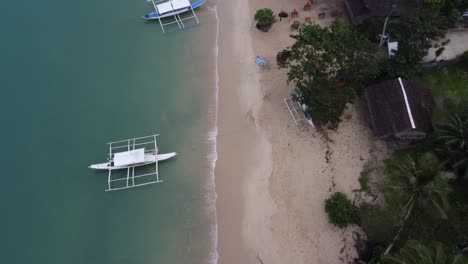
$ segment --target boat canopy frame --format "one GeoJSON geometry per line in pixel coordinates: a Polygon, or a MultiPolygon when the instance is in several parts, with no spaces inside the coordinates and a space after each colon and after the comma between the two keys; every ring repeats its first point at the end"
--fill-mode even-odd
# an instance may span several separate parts
{"type": "Polygon", "coordinates": [[[155,11],[159,13],[158,20],[162,30],[164,34],[170,32],[182,30],[192,26],[185,25],[184,21],[191,19],[196,19],[196,25],[198,25],[199,21],[191,4],[189,0],[172,0],[168,1],[162,0],[151,0],[155,11]],[[165,30],[165,27],[173,24],[177,24],[178,28],[179,29],[168,31],[165,30]],[[179,14],[187,12],[192,11],[192,15],[187,17],[182,18],[179,14]],[[164,23],[162,19],[171,19],[169,22],[164,23]],[[172,15],[173,20],[171,18],[172,15]]]}
{"type": "Polygon", "coordinates": [[[300,103],[294,101],[294,100],[292,96],[287,97],[283,98],[283,100],[296,126],[301,121],[307,120],[306,119],[305,114],[302,112],[300,103]]]}
{"type": "Polygon", "coordinates": [[[291,116],[296,126],[300,124],[299,123],[304,121],[308,123],[314,128],[316,127],[313,123],[312,118],[307,116],[306,112],[300,102],[294,101],[296,100],[292,97],[294,96],[284,97],[283,100],[284,104],[286,105],[287,109],[291,116]]]}
{"type": "MultiPolygon", "coordinates": [[[[163,182],[159,177],[158,163],[157,158],[154,165],[154,169],[150,172],[141,174],[135,174],[135,168],[142,164],[136,164],[128,166],[127,170],[126,177],[113,177],[112,170],[109,166],[108,181],[108,185],[106,191],[111,191],[122,190],[163,182]]],[[[144,153],[157,153],[158,148],[157,145],[157,138],[159,134],[152,135],[116,141],[107,143],[109,148],[108,160],[112,160],[117,153],[137,151],[144,149],[144,153]]]]}

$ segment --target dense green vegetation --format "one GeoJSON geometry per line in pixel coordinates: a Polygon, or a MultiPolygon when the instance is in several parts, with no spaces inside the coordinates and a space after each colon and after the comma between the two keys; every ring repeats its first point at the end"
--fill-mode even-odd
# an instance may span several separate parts
{"type": "Polygon", "coordinates": [[[422,243],[416,240],[409,240],[400,251],[401,252],[395,254],[386,256],[382,258],[382,263],[385,264],[465,264],[467,260],[460,254],[453,257],[447,257],[447,255],[442,244],[440,242],[436,242],[432,243],[433,245],[429,247],[422,243]]]}
{"type": "Polygon", "coordinates": [[[461,178],[468,181],[468,141],[467,143],[468,135],[468,119],[464,116],[454,115],[437,124],[435,136],[436,141],[440,144],[440,149],[438,149],[444,159],[447,168],[448,168],[455,173],[461,178]]]}
{"type": "Polygon", "coordinates": [[[358,211],[357,207],[353,205],[346,195],[340,192],[336,192],[329,198],[325,202],[325,210],[328,216],[329,222],[337,226],[341,227],[345,227],[351,224],[356,222],[358,218],[358,211]]]}
{"type": "Polygon", "coordinates": [[[255,21],[257,21],[257,28],[263,31],[268,31],[271,27],[277,20],[272,10],[268,8],[263,8],[257,10],[254,16],[255,21]]]}
{"type": "MultiPolygon", "coordinates": [[[[452,258],[456,255],[461,253],[459,246],[468,242],[468,198],[466,194],[467,183],[459,180],[447,169],[434,152],[427,152],[434,144],[439,144],[434,142],[421,143],[412,148],[399,151],[393,154],[391,158],[384,164],[384,180],[378,185],[385,198],[384,206],[364,204],[359,207],[359,223],[367,235],[374,258],[373,263],[378,263],[378,259],[386,253],[402,252],[400,250],[409,239],[415,239],[428,246],[433,241],[438,241],[444,245],[447,257],[452,258]]],[[[445,156],[441,152],[440,157],[445,156]]]]}
{"type": "Polygon", "coordinates": [[[315,25],[300,25],[296,34],[291,36],[296,42],[287,50],[290,55],[284,67],[288,67],[288,81],[294,83],[299,92],[296,99],[308,106],[315,123],[332,129],[336,129],[347,104],[357,99],[366,85],[397,77],[412,79],[431,89],[436,98],[436,105],[433,113],[434,135],[421,142],[416,142],[409,148],[396,152],[376,170],[363,172],[359,180],[363,192],[378,191],[385,198],[382,204],[361,204],[357,209],[343,193],[336,193],[326,201],[325,207],[330,223],[343,227],[356,222],[366,232],[370,252],[365,260],[371,263],[467,263],[458,256],[463,252],[468,252],[468,56],[468,52],[461,56],[459,64],[437,69],[423,69],[422,61],[430,48],[436,48],[436,56],[441,54],[447,42],[445,38],[447,30],[454,26],[460,18],[461,11],[468,6],[468,0],[427,0],[408,6],[399,18],[391,18],[386,31],[390,34],[391,38],[399,42],[399,49],[394,57],[377,59],[377,47],[385,18],[370,18],[357,30],[339,20],[326,28],[315,25]],[[380,174],[378,183],[370,179],[376,173],[380,174]]]}
{"type": "Polygon", "coordinates": [[[468,50],[466,51],[465,51],[461,57],[462,64],[466,67],[468,67],[468,50]]]}
{"type": "MultiPolygon", "coordinates": [[[[399,42],[398,50],[395,56],[380,65],[380,78],[390,78],[399,77],[410,78],[421,72],[421,64],[423,59],[428,53],[429,48],[433,47],[437,48],[436,55],[441,53],[444,45],[448,43],[445,37],[447,30],[453,27],[459,20],[462,12],[468,5],[468,1],[464,0],[444,0],[440,1],[426,1],[419,5],[414,4],[407,7],[400,17],[391,19],[388,24],[386,32],[390,34],[391,38],[399,42]]],[[[360,31],[364,33],[372,41],[378,41],[377,36],[381,33],[385,18],[374,17],[369,19],[360,27],[360,31]]]]}
{"type": "Polygon", "coordinates": [[[285,67],[289,68],[288,75],[288,81],[293,82],[299,91],[299,101],[306,104],[313,115],[314,121],[318,124],[327,126],[331,128],[336,128],[345,109],[347,104],[356,99],[363,89],[366,82],[377,75],[376,67],[372,67],[375,60],[376,46],[369,41],[352,26],[338,19],[328,27],[323,27],[313,24],[301,24],[297,34],[290,36],[297,41],[287,50],[290,54],[285,67]]]}
{"type": "Polygon", "coordinates": [[[445,119],[458,113],[464,115],[468,114],[468,66],[464,66],[462,61],[460,63],[441,68],[427,69],[423,70],[413,79],[421,84],[425,87],[431,90],[432,94],[435,96],[438,106],[432,110],[432,115],[433,123],[438,123],[445,119]]]}
{"type": "Polygon", "coordinates": [[[429,69],[422,71],[417,77],[416,75],[416,80],[425,86],[431,89],[434,95],[439,95],[445,98],[449,98],[451,100],[457,100],[464,98],[468,98],[468,68],[459,64],[450,66],[440,69],[429,69]]]}

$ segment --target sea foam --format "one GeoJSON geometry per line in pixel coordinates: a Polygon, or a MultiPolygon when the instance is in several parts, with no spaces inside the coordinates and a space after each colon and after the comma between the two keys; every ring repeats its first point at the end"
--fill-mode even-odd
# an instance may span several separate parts
{"type": "Polygon", "coordinates": [[[210,235],[212,242],[209,257],[209,264],[216,264],[218,259],[217,245],[218,237],[218,232],[216,208],[216,203],[217,197],[215,181],[215,174],[216,162],[218,158],[217,149],[217,142],[218,130],[217,126],[218,108],[218,101],[219,79],[218,67],[219,33],[218,0],[215,4],[213,7],[208,7],[209,10],[213,12],[216,20],[216,27],[215,46],[213,50],[214,54],[215,69],[214,80],[215,84],[213,101],[209,110],[210,119],[212,120],[211,128],[207,136],[209,147],[207,158],[210,163],[210,178],[207,186],[206,195],[207,207],[208,213],[214,217],[210,235]]]}

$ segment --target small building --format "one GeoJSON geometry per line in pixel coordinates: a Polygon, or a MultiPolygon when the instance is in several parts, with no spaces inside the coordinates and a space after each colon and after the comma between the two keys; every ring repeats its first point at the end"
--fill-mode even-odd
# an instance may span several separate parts
{"type": "Polygon", "coordinates": [[[364,97],[369,115],[369,119],[373,130],[376,137],[383,139],[392,138],[412,140],[423,139],[433,131],[430,112],[430,107],[435,103],[429,90],[419,85],[414,82],[397,78],[398,79],[389,80],[370,86],[365,90],[364,97]]]}
{"type": "Polygon", "coordinates": [[[398,50],[398,43],[397,41],[393,41],[391,42],[387,42],[388,54],[388,55],[390,58],[396,55],[396,53],[398,50]]]}
{"type": "Polygon", "coordinates": [[[401,13],[405,5],[405,0],[344,0],[346,10],[352,23],[356,25],[362,24],[365,19],[369,17],[375,16],[379,17],[394,16],[399,16],[401,13]]]}

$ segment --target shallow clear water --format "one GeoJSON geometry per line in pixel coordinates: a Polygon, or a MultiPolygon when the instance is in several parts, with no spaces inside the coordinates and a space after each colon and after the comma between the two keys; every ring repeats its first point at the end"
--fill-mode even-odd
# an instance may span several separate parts
{"type": "Polygon", "coordinates": [[[45,0],[41,1],[4,1],[0,2],[2,31],[0,73],[1,92],[0,112],[2,147],[0,158],[3,170],[0,188],[1,209],[0,226],[0,260],[4,263],[207,263],[213,253],[213,190],[209,156],[212,146],[207,139],[213,124],[215,78],[214,67],[215,18],[208,5],[199,12],[203,25],[188,30],[164,36],[157,23],[146,23],[138,17],[152,10],[151,6],[143,1],[116,0],[112,1],[69,1],[45,0]],[[105,142],[158,133],[160,152],[179,152],[176,158],[160,164],[160,176],[165,182],[127,191],[105,193],[107,174],[88,170],[88,164],[105,161],[107,152],[105,142]]]}

